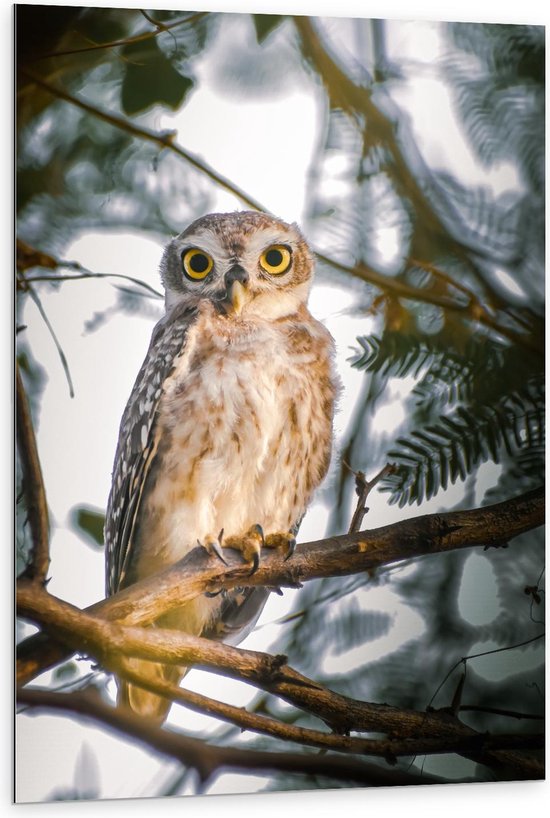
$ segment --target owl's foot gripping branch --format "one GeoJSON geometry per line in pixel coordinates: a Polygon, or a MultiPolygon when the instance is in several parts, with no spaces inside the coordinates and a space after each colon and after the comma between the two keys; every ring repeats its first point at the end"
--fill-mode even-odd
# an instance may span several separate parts
{"type": "Polygon", "coordinates": [[[242,536],[223,538],[224,530],[222,529],[217,537],[213,536],[208,536],[204,539],[204,543],[197,541],[210,555],[218,557],[224,564],[228,565],[221,548],[230,548],[240,552],[245,562],[251,566],[250,575],[254,574],[259,569],[262,547],[284,549],[285,553],[284,560],[289,559],[293,555],[296,545],[296,537],[293,531],[279,532],[265,535],[261,524],[253,524],[242,536]]]}

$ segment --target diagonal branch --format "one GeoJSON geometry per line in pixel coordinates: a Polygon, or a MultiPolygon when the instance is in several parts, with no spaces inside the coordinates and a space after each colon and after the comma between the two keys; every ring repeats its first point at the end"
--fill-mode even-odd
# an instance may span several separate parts
{"type": "MultiPolygon", "coordinates": [[[[248,568],[226,550],[227,568],[200,548],[196,548],[182,560],[159,574],[141,581],[108,599],[95,604],[88,609],[89,613],[130,625],[153,623],[162,614],[205,592],[240,586],[295,587],[306,581],[323,577],[348,575],[373,570],[411,558],[479,545],[488,546],[497,545],[544,523],[544,489],[542,488],[498,504],[478,509],[420,516],[369,531],[357,532],[299,545],[291,560],[284,561],[282,556],[270,553],[264,556],[256,573],[250,577],[248,568]]],[[[66,648],[40,634],[27,640],[20,646],[18,664],[18,681],[25,684],[40,672],[68,655],[66,648]]],[[[17,593],[22,616],[32,603],[32,594],[23,583],[17,593]]]]}
{"type": "Polygon", "coordinates": [[[176,143],[174,131],[157,132],[142,126],[138,126],[128,119],[96,107],[52,84],[42,79],[37,75],[25,69],[20,69],[20,73],[29,80],[55,97],[63,100],[105,122],[138,138],[154,143],[162,149],[168,149],[175,153],[218,185],[238,198],[254,210],[265,211],[264,207],[225,177],[218,173],[209,165],[176,143]]]}
{"type": "Polygon", "coordinates": [[[25,576],[35,583],[45,583],[50,561],[49,550],[49,519],[44,484],[29,403],[23,383],[18,364],[16,373],[17,435],[17,447],[21,465],[24,491],[27,502],[27,511],[32,540],[32,546],[30,563],[25,570],[25,576]]]}
{"type": "Polygon", "coordinates": [[[343,756],[250,750],[231,747],[218,747],[175,731],[160,728],[126,710],[116,709],[104,703],[99,697],[84,693],[63,694],[40,690],[21,690],[18,697],[19,703],[45,711],[63,711],[69,714],[91,719],[120,733],[125,738],[131,737],[153,750],[196,769],[204,786],[211,778],[225,770],[231,770],[241,773],[252,770],[258,773],[286,772],[296,774],[319,775],[346,782],[353,781],[368,786],[383,786],[413,784],[444,783],[443,779],[425,775],[417,775],[399,770],[389,770],[377,765],[343,756]]]}
{"type": "Polygon", "coordinates": [[[133,670],[126,660],[113,660],[109,669],[119,677],[199,713],[214,716],[240,728],[285,741],[326,750],[379,757],[394,763],[399,756],[431,755],[445,753],[482,753],[489,750],[516,749],[541,749],[544,745],[544,734],[476,734],[468,735],[408,737],[404,738],[374,739],[355,737],[301,727],[222,702],[162,680],[152,680],[133,670]]]}
{"type": "MultiPolygon", "coordinates": [[[[538,778],[541,773],[539,765],[531,759],[503,752],[511,748],[530,749],[541,746],[542,735],[516,736],[488,736],[480,734],[443,712],[424,713],[355,700],[325,688],[288,666],[284,657],[240,649],[172,630],[123,627],[90,616],[42,591],[33,595],[31,618],[74,647],[84,649],[108,669],[148,689],[166,696],[194,709],[217,716],[241,727],[291,741],[341,752],[356,752],[388,758],[419,753],[457,752],[484,764],[501,766],[504,760],[523,778],[538,778]],[[248,683],[280,697],[289,703],[316,716],[340,733],[365,730],[388,733],[392,740],[382,741],[350,738],[282,724],[271,718],[267,719],[161,682],[151,682],[145,679],[120,656],[129,655],[152,661],[200,666],[248,683]]],[[[27,610],[32,603],[27,599],[27,610]]]]}
{"type": "MultiPolygon", "coordinates": [[[[407,139],[405,148],[404,130],[406,126],[403,117],[396,110],[392,118],[374,102],[372,88],[360,86],[352,80],[323,43],[311,19],[307,17],[293,17],[294,24],[301,42],[302,53],[313,67],[325,86],[333,107],[342,109],[362,130],[367,140],[373,143],[382,143],[389,152],[393,164],[385,168],[391,172],[395,184],[405,198],[411,202],[416,212],[416,220],[424,229],[447,240],[454,254],[476,276],[495,309],[503,308],[503,300],[479,269],[478,258],[494,262],[493,253],[483,241],[471,237],[467,240],[460,237],[456,228],[463,223],[459,214],[449,201],[444,201],[447,212],[443,218],[426,193],[435,188],[431,173],[415,146],[415,139],[407,139]],[[395,120],[399,121],[399,131],[396,127],[395,120]]],[[[415,299],[463,313],[466,319],[479,322],[539,355],[543,353],[540,340],[529,335],[516,333],[508,326],[495,318],[474,293],[453,282],[453,286],[468,294],[468,301],[456,300],[446,295],[416,290],[415,299]]],[[[357,266],[351,273],[359,278],[372,276],[386,278],[379,273],[357,266]]],[[[391,289],[399,296],[399,289],[409,287],[403,282],[393,279],[391,289]]],[[[390,99],[386,98],[385,110],[389,109],[390,99]]]]}
{"type": "MultiPolygon", "coordinates": [[[[363,263],[352,267],[340,263],[320,253],[316,253],[317,259],[333,268],[373,285],[390,295],[431,304],[461,314],[468,320],[478,321],[533,352],[541,354],[540,345],[528,336],[515,333],[508,327],[499,322],[483,308],[477,309],[478,301],[472,293],[469,301],[435,293],[423,288],[416,288],[398,279],[392,278],[363,263]]],[[[170,150],[223,189],[230,193],[253,210],[269,212],[262,204],[198,157],[186,150],[175,141],[175,131],[158,132],[137,125],[128,119],[99,108],[46,81],[26,69],[20,69],[20,73],[50,94],[135,137],[156,144],[162,149],[170,150]]],[[[355,101],[359,105],[359,99],[363,100],[364,90],[355,86],[348,80],[355,89],[352,96],[359,92],[359,98],[355,101]]],[[[378,111],[376,116],[380,119],[381,115],[378,111]]]]}
{"type": "MultiPolygon", "coordinates": [[[[473,247],[453,236],[425,192],[434,186],[430,173],[416,147],[413,139],[406,141],[409,151],[414,150],[414,157],[407,157],[403,148],[403,118],[399,119],[401,135],[397,133],[395,122],[374,102],[372,88],[359,85],[354,82],[324,44],[311,18],[293,17],[304,55],[319,75],[334,106],[343,110],[360,125],[364,127],[368,139],[372,142],[381,142],[389,151],[395,168],[393,176],[406,198],[414,204],[420,222],[436,234],[443,235],[451,241],[458,255],[474,267],[467,254],[473,252],[479,256],[489,256],[488,249],[479,242],[473,247]]],[[[458,226],[461,222],[458,213],[451,211],[450,216],[458,226]]]]}

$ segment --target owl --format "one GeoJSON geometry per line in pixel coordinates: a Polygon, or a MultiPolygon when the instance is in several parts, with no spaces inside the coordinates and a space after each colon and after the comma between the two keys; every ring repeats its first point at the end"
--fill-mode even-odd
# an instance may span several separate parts
{"type": "MultiPolygon", "coordinates": [[[[309,313],[307,302],[314,271],[313,256],[298,227],[262,213],[248,211],[207,215],[197,220],[167,245],[160,265],[165,294],[165,314],[154,329],[150,345],[122,418],[105,523],[107,594],[114,593],[177,562],[199,544],[225,563],[224,548],[239,548],[252,573],[257,569],[263,547],[279,548],[286,559],[292,556],[298,526],[330,462],[334,405],[338,387],[334,367],[334,343],[328,331],[309,313]]],[[[270,591],[263,588],[244,587],[212,596],[204,595],[161,617],[156,625],[237,644],[255,625],[270,591]]],[[[136,685],[119,681],[119,704],[162,723],[171,702],[136,685]]],[[[134,659],[132,665],[151,680],[165,679],[178,684],[187,669],[134,659]]]]}

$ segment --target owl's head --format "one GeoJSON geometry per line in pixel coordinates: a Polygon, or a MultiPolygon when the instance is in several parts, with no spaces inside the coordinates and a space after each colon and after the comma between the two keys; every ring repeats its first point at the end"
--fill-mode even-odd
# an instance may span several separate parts
{"type": "Polygon", "coordinates": [[[205,301],[212,302],[218,311],[234,318],[257,316],[275,319],[291,314],[307,301],[314,268],[313,256],[299,229],[267,214],[250,211],[222,214],[210,214],[195,221],[166,247],[161,263],[161,274],[166,293],[166,309],[170,310],[182,302],[194,307],[205,301]]]}

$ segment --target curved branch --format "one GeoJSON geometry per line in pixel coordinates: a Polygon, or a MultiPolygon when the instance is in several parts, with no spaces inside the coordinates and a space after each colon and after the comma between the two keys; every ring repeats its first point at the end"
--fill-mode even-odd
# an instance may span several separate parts
{"type": "Polygon", "coordinates": [[[112,661],[110,670],[126,680],[156,694],[161,695],[196,712],[216,717],[240,728],[285,741],[326,750],[379,757],[394,763],[398,757],[447,753],[473,753],[480,754],[492,750],[523,750],[542,749],[544,745],[544,733],[528,734],[481,734],[442,736],[425,735],[418,737],[375,739],[356,737],[306,728],[287,723],[266,715],[262,715],[216,700],[167,682],[158,680],[153,681],[132,669],[127,661],[112,661]]]}
{"type": "MultiPolygon", "coordinates": [[[[468,302],[428,291],[424,288],[415,288],[398,279],[389,277],[365,264],[349,267],[320,253],[316,253],[317,259],[333,268],[373,285],[390,295],[431,304],[462,314],[467,319],[479,322],[537,354],[541,354],[540,344],[532,340],[529,336],[517,334],[491,316],[475,299],[468,302]]],[[[230,193],[253,210],[270,212],[267,208],[228,179],[216,171],[208,164],[176,143],[175,132],[157,132],[135,124],[128,119],[96,107],[52,84],[26,69],[21,69],[20,73],[52,95],[77,107],[89,114],[135,137],[157,144],[160,148],[172,151],[223,189],[230,193]]],[[[364,89],[353,86],[355,90],[363,100],[364,89]]],[[[378,119],[381,114],[377,112],[378,119]]]]}
{"type": "MultiPolygon", "coordinates": [[[[241,649],[167,629],[145,629],[122,626],[93,617],[42,591],[33,595],[33,620],[73,647],[87,652],[107,669],[132,682],[198,711],[219,717],[241,727],[285,740],[336,751],[389,758],[429,753],[457,752],[484,762],[491,750],[541,748],[543,740],[542,735],[481,735],[444,713],[425,713],[350,699],[325,688],[288,666],[285,657],[241,649]],[[260,716],[161,681],[151,681],[135,670],[127,660],[128,656],[171,664],[182,664],[209,669],[267,691],[316,716],[341,732],[368,730],[388,733],[393,737],[388,740],[363,739],[311,730],[282,723],[270,717],[260,716]]],[[[27,598],[27,611],[32,607],[27,598]]]]}
{"type": "Polygon", "coordinates": [[[241,772],[253,770],[257,773],[289,772],[295,774],[319,775],[346,782],[355,781],[366,786],[392,786],[412,784],[445,783],[441,778],[391,770],[351,758],[342,756],[250,750],[231,747],[219,747],[184,735],[173,730],[161,729],[128,711],[108,706],[98,696],[87,693],[75,693],[63,694],[40,690],[21,690],[18,697],[19,703],[45,711],[59,710],[96,721],[122,734],[124,738],[131,737],[157,752],[175,759],[181,763],[196,769],[203,784],[207,783],[213,776],[227,770],[241,772]]]}
{"type": "Polygon", "coordinates": [[[90,104],[49,83],[26,69],[21,69],[20,73],[29,80],[55,97],[63,100],[107,123],[136,137],[153,143],[164,149],[171,150],[218,185],[238,198],[254,210],[265,211],[265,208],[254,199],[241,190],[228,179],[215,171],[212,167],[176,143],[174,131],[156,132],[150,129],[136,125],[128,119],[106,111],[90,104]]]}
{"type": "MultiPolygon", "coordinates": [[[[162,614],[205,592],[240,586],[297,587],[304,581],[323,577],[348,575],[372,570],[410,558],[479,545],[497,546],[526,531],[544,524],[544,489],[542,488],[505,502],[479,509],[421,516],[369,531],[357,532],[298,545],[292,559],[285,562],[281,556],[271,553],[264,555],[257,572],[250,577],[248,566],[243,566],[238,557],[225,552],[228,567],[224,567],[218,559],[208,556],[203,548],[196,548],[182,560],[159,574],[141,581],[108,599],[95,604],[86,611],[127,625],[150,624],[162,614]]],[[[18,661],[18,681],[23,684],[67,656],[67,649],[40,633],[20,645],[18,661]]],[[[22,584],[17,594],[21,616],[25,615],[26,605],[32,605],[32,596],[22,584]]]]}
{"type": "Polygon", "coordinates": [[[98,273],[89,270],[78,262],[59,259],[32,247],[18,238],[17,243],[17,265],[19,278],[18,287],[25,290],[28,284],[39,282],[50,282],[55,283],[67,281],[86,279],[106,279],[110,278],[124,280],[143,288],[156,298],[163,299],[163,294],[142,280],[128,275],[112,273],[98,273]],[[74,275],[40,275],[26,276],[26,270],[41,267],[53,270],[64,268],[76,271],[74,275]]]}

